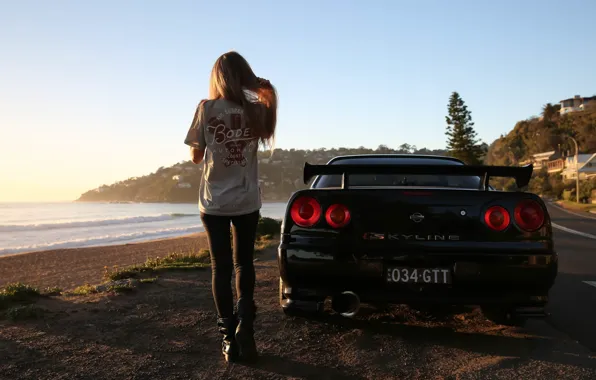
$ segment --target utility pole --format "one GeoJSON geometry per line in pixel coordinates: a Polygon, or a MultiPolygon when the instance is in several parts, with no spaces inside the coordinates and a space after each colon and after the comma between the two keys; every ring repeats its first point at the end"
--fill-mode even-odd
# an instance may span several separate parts
{"type": "Polygon", "coordinates": [[[579,153],[578,144],[576,140],[572,137],[570,136],[566,136],[574,142],[576,150],[575,153],[575,159],[576,179],[576,203],[580,203],[579,196],[579,161],[578,163],[579,153]]]}

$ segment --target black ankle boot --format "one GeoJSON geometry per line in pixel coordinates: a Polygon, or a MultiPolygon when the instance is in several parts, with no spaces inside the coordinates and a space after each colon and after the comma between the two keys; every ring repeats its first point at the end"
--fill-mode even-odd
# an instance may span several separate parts
{"type": "Polygon", "coordinates": [[[254,322],[256,315],[256,306],[252,300],[247,300],[239,299],[237,304],[238,308],[238,324],[235,336],[240,353],[241,360],[251,362],[257,360],[258,354],[254,337],[254,322]]]}
{"type": "Polygon", "coordinates": [[[236,342],[235,337],[236,328],[238,323],[236,317],[231,318],[218,318],[217,321],[220,333],[223,335],[222,348],[222,352],[226,361],[231,362],[236,361],[239,355],[238,346],[236,342]]]}

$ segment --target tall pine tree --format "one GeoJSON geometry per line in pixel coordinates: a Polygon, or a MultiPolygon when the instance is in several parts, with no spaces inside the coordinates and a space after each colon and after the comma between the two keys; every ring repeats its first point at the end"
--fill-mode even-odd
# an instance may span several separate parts
{"type": "Polygon", "coordinates": [[[448,136],[447,147],[450,156],[457,158],[470,165],[482,164],[483,151],[476,138],[476,133],[473,127],[474,123],[472,122],[471,113],[467,108],[463,100],[457,92],[453,92],[449,100],[448,111],[449,115],[446,118],[447,126],[446,135],[448,136]]]}

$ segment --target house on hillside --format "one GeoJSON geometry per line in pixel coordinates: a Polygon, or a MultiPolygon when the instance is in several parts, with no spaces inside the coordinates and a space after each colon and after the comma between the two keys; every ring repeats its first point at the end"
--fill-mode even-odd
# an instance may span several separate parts
{"type": "Polygon", "coordinates": [[[589,178],[596,177],[596,153],[592,154],[579,154],[577,166],[576,165],[575,155],[570,156],[566,157],[565,162],[565,168],[561,172],[562,177],[567,180],[576,179],[576,166],[579,173],[579,179],[581,180],[589,178]]]}
{"type": "Polygon", "coordinates": [[[565,157],[559,157],[555,159],[547,162],[547,172],[550,174],[557,173],[562,171],[566,168],[565,167],[566,162],[565,157]]]}
{"type": "Polygon", "coordinates": [[[540,171],[543,167],[547,166],[547,163],[552,160],[559,155],[554,150],[552,151],[537,153],[531,156],[531,158],[520,162],[519,164],[522,166],[533,164],[534,171],[540,171]]]}
{"type": "Polygon", "coordinates": [[[576,95],[572,98],[566,99],[560,101],[561,107],[559,111],[561,115],[572,112],[583,111],[588,103],[596,101],[596,96],[590,97],[581,97],[580,95],[576,95]]]}
{"type": "Polygon", "coordinates": [[[174,175],[172,178],[173,180],[181,182],[180,181],[184,178],[181,175],[174,175]]]}

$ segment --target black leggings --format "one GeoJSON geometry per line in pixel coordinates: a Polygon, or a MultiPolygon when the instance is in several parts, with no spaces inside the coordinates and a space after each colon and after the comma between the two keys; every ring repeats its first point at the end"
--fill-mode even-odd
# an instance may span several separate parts
{"type": "Polygon", "coordinates": [[[235,280],[236,284],[237,297],[253,301],[255,282],[255,271],[253,261],[256,232],[259,216],[259,210],[249,214],[234,216],[223,216],[201,213],[201,218],[209,240],[212,273],[212,290],[218,315],[222,318],[229,318],[233,316],[234,302],[231,284],[232,270],[235,269],[236,276],[235,280]],[[230,238],[230,221],[232,225],[233,245],[233,253],[230,238]]]}

